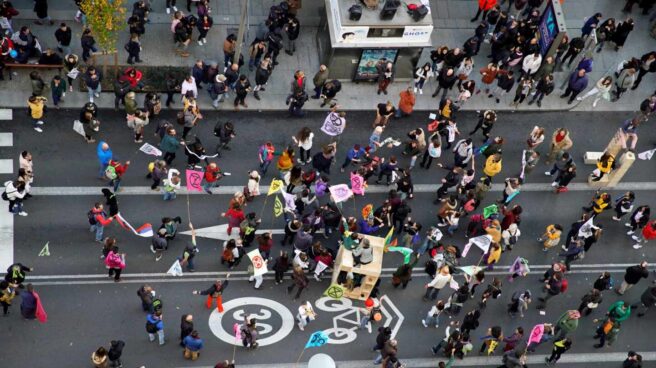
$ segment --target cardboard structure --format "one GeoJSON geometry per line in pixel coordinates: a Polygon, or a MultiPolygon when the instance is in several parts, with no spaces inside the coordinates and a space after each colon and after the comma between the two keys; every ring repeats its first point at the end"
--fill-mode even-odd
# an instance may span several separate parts
{"type": "Polygon", "coordinates": [[[354,264],[352,252],[343,247],[340,247],[337,256],[335,260],[332,277],[332,283],[337,284],[338,275],[342,272],[351,272],[356,275],[362,275],[361,285],[351,290],[345,288],[343,296],[353,299],[366,300],[369,296],[380,276],[382,269],[382,263],[384,252],[384,238],[366,235],[362,235],[368,239],[373,250],[373,261],[366,265],[353,266],[354,264]]]}

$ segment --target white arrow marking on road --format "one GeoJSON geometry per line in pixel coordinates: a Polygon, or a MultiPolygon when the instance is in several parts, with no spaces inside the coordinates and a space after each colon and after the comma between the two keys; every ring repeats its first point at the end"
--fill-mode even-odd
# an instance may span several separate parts
{"type": "MultiPolygon", "coordinates": [[[[234,227],[230,236],[227,233],[228,224],[223,224],[214,226],[197,229],[195,230],[197,238],[198,237],[213,239],[216,239],[224,241],[231,239],[239,239],[239,227],[234,227]]],[[[284,234],[284,229],[260,229],[256,230],[256,234],[261,234],[269,232],[275,235],[279,235],[284,234]]],[[[191,230],[188,231],[180,232],[180,234],[187,235],[191,236],[191,230]]],[[[319,230],[315,233],[323,233],[323,230],[319,230]]]]}
{"type": "Polygon", "coordinates": [[[379,300],[381,309],[386,316],[386,320],[384,326],[389,327],[395,316],[388,312],[383,303],[384,300],[393,311],[397,318],[396,325],[392,329],[391,337],[394,338],[400,329],[402,324],[404,320],[404,316],[387,295],[383,295],[379,300]]]}

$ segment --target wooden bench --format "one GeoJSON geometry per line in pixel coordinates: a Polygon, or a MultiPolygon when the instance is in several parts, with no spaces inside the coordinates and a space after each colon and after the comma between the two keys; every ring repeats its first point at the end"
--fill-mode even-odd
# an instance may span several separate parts
{"type": "Polygon", "coordinates": [[[5,67],[9,73],[9,79],[12,80],[12,69],[16,68],[17,69],[57,69],[60,74],[65,65],[61,64],[56,65],[46,64],[32,64],[28,63],[24,64],[16,63],[5,63],[5,67]]]}

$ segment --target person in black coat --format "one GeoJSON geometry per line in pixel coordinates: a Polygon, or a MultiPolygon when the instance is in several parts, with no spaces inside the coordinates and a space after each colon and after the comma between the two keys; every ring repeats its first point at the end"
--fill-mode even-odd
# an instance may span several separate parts
{"type": "Polygon", "coordinates": [[[264,87],[267,83],[273,69],[273,65],[269,56],[265,56],[263,60],[261,60],[255,74],[255,81],[256,85],[254,89],[253,95],[256,100],[260,100],[259,91],[265,91],[264,87]]]}
{"type": "Polygon", "coordinates": [[[641,309],[636,316],[643,317],[648,310],[656,305],[656,286],[650,286],[641,294],[640,301],[633,304],[631,308],[636,308],[640,307],[641,309]]]}
{"type": "Polygon", "coordinates": [[[444,67],[440,72],[437,79],[438,83],[438,86],[435,91],[432,95],[432,97],[436,97],[443,88],[441,100],[445,99],[448,92],[454,85],[457,79],[458,79],[454,68],[450,67],[444,67]]]}
{"type": "Polygon", "coordinates": [[[295,16],[291,15],[288,19],[287,23],[284,27],[286,37],[286,41],[285,51],[288,55],[292,55],[296,50],[296,39],[298,38],[300,31],[300,24],[298,20],[295,16]]]}
{"type": "Polygon", "coordinates": [[[536,102],[538,107],[541,107],[541,102],[543,98],[553,92],[555,86],[552,74],[548,74],[538,81],[536,88],[536,92],[533,97],[528,104],[531,105],[536,102]]]}
{"type": "Polygon", "coordinates": [[[38,19],[34,23],[38,25],[43,25],[43,20],[47,20],[50,25],[54,25],[54,21],[50,17],[48,14],[48,0],[34,0],[34,6],[33,11],[35,12],[38,19]]]}
{"type": "Polygon", "coordinates": [[[57,50],[63,54],[63,55],[67,55],[71,53],[70,45],[72,38],[72,32],[71,28],[66,25],[67,24],[62,22],[59,27],[55,32],[55,37],[58,43],[57,50]]]}
{"type": "Polygon", "coordinates": [[[341,91],[341,81],[335,79],[326,81],[322,89],[321,97],[324,99],[320,107],[324,107],[325,105],[329,105],[339,91],[341,91]]]}
{"type": "Polygon", "coordinates": [[[140,63],[143,62],[140,58],[141,45],[139,40],[139,36],[136,34],[132,34],[129,40],[124,47],[128,53],[127,64],[134,64],[134,62],[140,63]]]}
{"type": "Polygon", "coordinates": [[[249,91],[251,91],[249,79],[246,77],[248,76],[241,74],[235,88],[236,96],[234,102],[234,106],[235,110],[239,110],[239,104],[246,108],[249,106],[245,103],[245,99],[249,91]]]}
{"type": "Polygon", "coordinates": [[[106,200],[106,204],[109,209],[109,216],[111,217],[117,215],[119,211],[117,198],[115,193],[113,193],[108,189],[103,187],[102,191],[103,195],[104,195],[106,200]]]}
{"type": "Polygon", "coordinates": [[[194,329],[193,319],[193,315],[189,314],[182,315],[180,328],[181,330],[180,337],[180,346],[184,346],[184,345],[183,341],[185,337],[189,336],[194,329]]]}
{"type": "Polygon", "coordinates": [[[624,295],[625,291],[632,287],[639,282],[641,278],[646,278],[649,276],[649,272],[647,268],[648,264],[646,261],[642,261],[640,264],[633,266],[628,267],[625,271],[624,278],[620,287],[614,290],[620,295],[624,295]]]}
{"type": "Polygon", "coordinates": [[[562,64],[565,64],[569,58],[567,65],[568,69],[574,60],[583,49],[585,45],[584,39],[580,37],[575,37],[569,41],[569,46],[565,55],[562,59],[562,64]]]}
{"type": "Polygon", "coordinates": [[[122,355],[122,351],[125,346],[125,342],[121,340],[112,340],[110,343],[110,349],[108,353],[108,358],[110,362],[110,367],[122,367],[121,357],[122,355]]]}

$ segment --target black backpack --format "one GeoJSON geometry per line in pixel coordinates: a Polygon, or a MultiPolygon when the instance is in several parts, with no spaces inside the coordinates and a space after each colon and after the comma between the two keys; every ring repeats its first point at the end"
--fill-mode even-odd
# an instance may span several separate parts
{"type": "Polygon", "coordinates": [[[150,321],[147,321],[145,326],[148,333],[156,333],[157,331],[157,325],[149,322],[150,321]]]}
{"type": "Polygon", "coordinates": [[[93,210],[89,210],[87,214],[89,223],[91,225],[96,225],[97,223],[97,221],[95,217],[95,212],[94,214],[93,210]]]}

